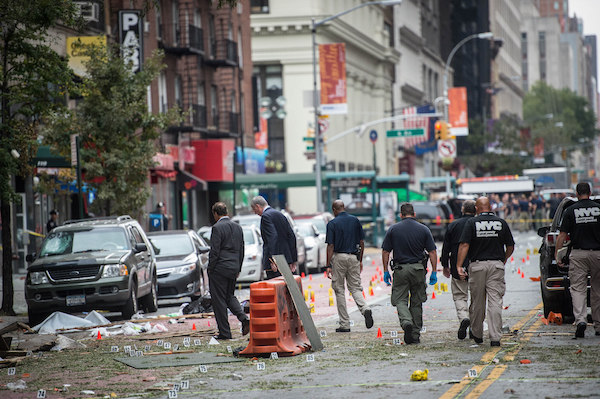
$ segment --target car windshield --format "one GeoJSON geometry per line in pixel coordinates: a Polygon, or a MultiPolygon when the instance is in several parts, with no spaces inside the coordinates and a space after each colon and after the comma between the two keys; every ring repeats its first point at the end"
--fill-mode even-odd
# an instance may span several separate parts
{"type": "Polygon", "coordinates": [[[324,220],[320,218],[314,218],[312,221],[312,222],[316,227],[319,233],[322,234],[326,234],[326,224],[324,220]]]}
{"type": "Polygon", "coordinates": [[[243,229],[244,241],[245,245],[251,245],[255,244],[255,238],[253,233],[252,230],[248,229],[243,229]]]}
{"type": "Polygon", "coordinates": [[[312,227],[312,224],[306,223],[298,223],[298,227],[300,235],[304,237],[307,237],[314,236],[314,231],[312,227]]]}
{"type": "Polygon", "coordinates": [[[179,234],[175,235],[154,235],[150,237],[154,245],[160,249],[160,256],[166,256],[187,255],[194,252],[193,244],[190,238],[187,234],[179,234]]]}
{"type": "Polygon", "coordinates": [[[417,217],[424,216],[434,218],[438,215],[439,215],[438,209],[435,205],[413,204],[414,210],[417,217]]]}
{"type": "Polygon", "coordinates": [[[40,256],[49,256],[98,251],[122,250],[129,249],[127,238],[123,229],[117,228],[97,228],[93,229],[70,231],[62,231],[50,233],[42,245],[40,256]]]}

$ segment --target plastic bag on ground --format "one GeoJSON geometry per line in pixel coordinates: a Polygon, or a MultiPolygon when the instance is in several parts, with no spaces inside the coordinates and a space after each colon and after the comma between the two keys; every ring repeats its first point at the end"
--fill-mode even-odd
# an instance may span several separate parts
{"type": "Polygon", "coordinates": [[[151,329],[149,332],[151,333],[155,333],[166,332],[168,331],[167,327],[166,327],[162,324],[155,324],[151,329]]]}
{"type": "Polygon", "coordinates": [[[57,338],[56,345],[50,349],[52,350],[50,351],[60,351],[64,349],[71,349],[86,348],[85,344],[81,343],[62,335],[58,335],[57,338]]]}
{"type": "Polygon", "coordinates": [[[90,336],[94,338],[95,338],[98,336],[98,332],[100,332],[101,337],[103,338],[111,336],[111,335],[115,335],[114,333],[110,332],[105,328],[103,327],[98,327],[100,328],[95,328],[91,330],[90,331],[90,336]]]}
{"type": "Polygon", "coordinates": [[[54,312],[41,323],[32,328],[40,334],[54,334],[59,329],[69,329],[81,327],[89,327],[97,325],[89,320],[61,312],[54,312]]]}
{"type": "Polygon", "coordinates": [[[100,325],[106,325],[111,323],[108,319],[101,314],[94,310],[87,315],[84,320],[87,320],[93,323],[93,325],[99,326],[100,325]]]}
{"type": "Polygon", "coordinates": [[[28,387],[27,386],[26,382],[24,380],[20,380],[15,383],[10,382],[6,384],[6,387],[11,390],[14,391],[19,390],[23,390],[28,387]]]}
{"type": "Polygon", "coordinates": [[[212,305],[212,301],[210,295],[208,293],[197,299],[193,301],[182,309],[183,314],[187,314],[208,313],[213,312],[212,305]]]}

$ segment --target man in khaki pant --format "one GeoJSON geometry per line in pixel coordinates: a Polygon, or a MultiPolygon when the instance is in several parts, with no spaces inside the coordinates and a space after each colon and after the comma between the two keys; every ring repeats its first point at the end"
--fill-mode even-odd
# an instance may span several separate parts
{"type": "Polygon", "coordinates": [[[365,319],[366,328],[371,328],[373,324],[372,312],[363,297],[360,276],[362,269],[362,257],[364,249],[364,234],[361,224],[357,218],[346,213],[344,204],[341,200],[337,200],[332,203],[332,208],[335,218],[328,223],[326,232],[327,254],[327,276],[332,279],[332,287],[336,295],[336,301],[340,325],[335,332],[350,332],[350,321],[346,306],[345,287],[345,282],[354,300],[365,319]]]}
{"type": "Polygon", "coordinates": [[[483,342],[483,323],[486,316],[486,301],[489,335],[491,346],[500,346],[502,322],[502,301],[505,291],[504,269],[506,261],[514,251],[514,241],[508,224],[502,219],[497,217],[491,210],[489,199],[485,197],[479,197],[475,205],[477,215],[466,222],[460,241],[457,263],[458,272],[462,280],[467,280],[467,274],[463,266],[468,253],[470,258],[468,279],[471,296],[471,304],[469,310],[471,329],[474,341],[479,344],[483,342]]]}
{"type": "Polygon", "coordinates": [[[577,202],[569,207],[564,211],[563,218],[560,228],[560,233],[557,239],[555,257],[559,265],[563,266],[563,259],[559,258],[558,251],[563,247],[563,243],[567,240],[567,235],[570,234],[572,250],[569,257],[570,263],[569,271],[570,289],[576,326],[575,338],[584,338],[587,325],[587,308],[586,304],[587,296],[587,279],[589,274],[591,278],[591,287],[590,298],[595,334],[600,336],[600,203],[590,199],[591,191],[589,183],[581,182],[576,185],[577,202]]]}

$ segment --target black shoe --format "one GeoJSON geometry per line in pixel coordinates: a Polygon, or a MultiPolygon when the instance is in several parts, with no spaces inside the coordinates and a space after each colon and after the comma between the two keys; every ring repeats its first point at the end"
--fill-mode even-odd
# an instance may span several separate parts
{"type": "Polygon", "coordinates": [[[491,340],[490,345],[493,347],[500,346],[500,341],[492,341],[491,340]]]}
{"type": "Polygon", "coordinates": [[[242,321],[242,335],[247,335],[250,331],[250,326],[249,319],[246,319],[242,321]]]}
{"type": "Polygon", "coordinates": [[[587,323],[583,322],[581,322],[577,324],[577,326],[575,334],[575,338],[584,338],[585,334],[585,331],[587,327],[587,323]]]}
{"type": "Polygon", "coordinates": [[[595,335],[598,336],[600,336],[600,331],[595,331],[595,335]]]}
{"type": "Polygon", "coordinates": [[[413,326],[412,324],[407,324],[403,327],[404,333],[404,340],[406,344],[412,344],[414,341],[412,336],[413,326]]]}
{"type": "Polygon", "coordinates": [[[334,331],[341,333],[349,333],[351,331],[350,328],[345,328],[339,327],[334,331]]]}
{"type": "Polygon", "coordinates": [[[467,318],[466,318],[461,321],[460,326],[458,332],[458,339],[461,340],[466,339],[467,329],[470,325],[470,320],[467,318]]]}
{"type": "Polygon", "coordinates": [[[370,309],[366,309],[364,315],[366,328],[368,329],[372,328],[374,323],[372,315],[372,311],[370,309]]]}
{"type": "Polygon", "coordinates": [[[480,344],[483,343],[483,339],[481,338],[480,338],[473,336],[473,339],[476,344],[480,344]]]}

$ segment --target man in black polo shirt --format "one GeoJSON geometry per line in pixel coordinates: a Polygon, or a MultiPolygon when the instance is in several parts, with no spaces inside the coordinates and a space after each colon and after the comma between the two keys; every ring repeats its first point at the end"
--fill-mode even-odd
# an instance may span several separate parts
{"type": "MultiPolygon", "coordinates": [[[[462,212],[463,216],[450,224],[445,235],[442,249],[441,260],[444,276],[448,277],[452,276],[451,285],[452,294],[460,324],[458,331],[458,339],[462,340],[466,337],[466,333],[470,323],[468,307],[468,281],[460,279],[457,268],[457,258],[460,239],[466,222],[475,215],[475,201],[471,200],[465,200],[462,206],[462,212]]],[[[466,261],[465,267],[468,265],[468,261],[466,261]]]]}
{"type": "Polygon", "coordinates": [[[393,282],[391,300],[391,304],[397,308],[400,324],[404,332],[404,340],[406,344],[420,343],[420,333],[423,324],[422,313],[422,303],[427,300],[425,278],[427,271],[422,262],[424,252],[427,250],[434,274],[437,263],[437,255],[436,248],[430,229],[416,220],[413,205],[405,202],[401,207],[401,215],[402,221],[392,226],[386,233],[382,246],[382,257],[384,273],[384,281],[389,285],[392,280],[388,268],[390,253],[393,253],[391,266],[393,271],[393,282]]]}
{"type": "Polygon", "coordinates": [[[576,185],[577,202],[565,210],[556,244],[556,253],[555,257],[559,265],[563,265],[563,261],[558,257],[558,251],[568,239],[567,235],[570,235],[572,249],[569,257],[570,265],[569,269],[570,289],[576,325],[575,338],[584,338],[587,325],[586,317],[587,309],[586,303],[587,295],[587,276],[591,275],[591,289],[590,298],[595,334],[600,336],[600,204],[590,199],[591,191],[588,183],[581,182],[576,185]]]}
{"type": "Polygon", "coordinates": [[[471,304],[469,309],[471,329],[475,343],[483,343],[483,323],[486,316],[486,301],[487,303],[488,327],[491,346],[500,346],[502,322],[502,299],[505,293],[504,269],[506,261],[514,251],[514,240],[508,224],[492,212],[488,197],[479,197],[475,203],[477,215],[467,221],[460,239],[460,244],[458,252],[457,267],[461,279],[466,280],[468,275],[465,270],[467,255],[470,260],[468,277],[471,296],[471,304]]]}
{"type": "Polygon", "coordinates": [[[346,306],[345,287],[345,282],[355,302],[365,319],[366,328],[371,328],[373,324],[372,312],[363,296],[360,275],[363,267],[362,262],[364,247],[364,234],[362,226],[356,217],[346,213],[344,203],[340,200],[335,200],[332,205],[332,210],[335,218],[328,223],[326,229],[327,257],[327,276],[332,279],[332,287],[336,295],[336,301],[340,325],[335,332],[350,332],[350,321],[346,306]]]}

